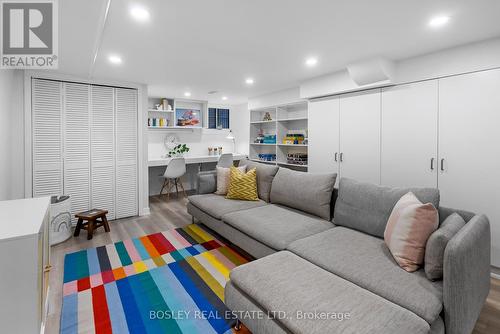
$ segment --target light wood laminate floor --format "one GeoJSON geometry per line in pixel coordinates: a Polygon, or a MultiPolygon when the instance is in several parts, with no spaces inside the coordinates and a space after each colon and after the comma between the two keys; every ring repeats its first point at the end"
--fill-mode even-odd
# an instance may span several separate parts
{"type": "MultiPolygon", "coordinates": [[[[49,298],[50,306],[49,315],[47,320],[46,333],[51,334],[59,333],[59,324],[62,299],[63,265],[64,257],[66,253],[88,248],[95,247],[127,239],[185,226],[191,223],[191,217],[186,211],[187,200],[183,198],[177,199],[173,197],[167,202],[164,198],[150,197],[150,204],[151,214],[148,216],[123,219],[111,222],[111,233],[105,233],[103,227],[96,231],[91,241],[86,240],[86,231],[82,231],[79,237],[73,238],[52,248],[52,269],[50,275],[50,289],[49,298]]],[[[492,279],[491,284],[491,290],[473,334],[493,334],[500,333],[500,280],[492,279]]],[[[242,329],[241,334],[249,333],[246,329],[242,329]]]]}

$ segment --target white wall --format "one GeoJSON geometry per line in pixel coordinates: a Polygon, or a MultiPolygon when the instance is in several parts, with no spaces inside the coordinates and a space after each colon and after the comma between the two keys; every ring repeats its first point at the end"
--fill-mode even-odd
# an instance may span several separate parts
{"type": "Polygon", "coordinates": [[[255,97],[249,99],[248,109],[256,109],[271,106],[290,103],[301,101],[299,87],[294,87],[296,88],[291,88],[255,97]]]}
{"type": "MultiPolygon", "coordinates": [[[[395,78],[391,85],[396,84],[400,84],[454,75],[500,67],[500,38],[489,40],[465,45],[403,60],[397,61],[395,68],[395,78]]],[[[359,86],[351,79],[347,70],[342,70],[302,82],[300,86],[300,97],[305,98],[312,98],[337,94],[364,89],[377,86],[384,86],[375,84],[359,86]]]]}
{"type": "Polygon", "coordinates": [[[0,200],[16,199],[24,197],[24,122],[23,99],[23,71],[19,70],[0,70],[0,174],[0,200]]]}
{"type": "Polygon", "coordinates": [[[230,125],[234,135],[235,139],[236,152],[245,154],[249,154],[249,147],[250,125],[249,126],[250,118],[250,114],[248,104],[242,104],[233,107],[230,114],[230,125]]]}

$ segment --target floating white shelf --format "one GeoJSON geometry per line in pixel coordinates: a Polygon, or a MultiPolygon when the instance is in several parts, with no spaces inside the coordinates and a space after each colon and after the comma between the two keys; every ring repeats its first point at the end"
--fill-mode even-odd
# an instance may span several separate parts
{"type": "Polygon", "coordinates": [[[152,112],[165,113],[172,113],[175,111],[171,110],[160,110],[152,109],[148,109],[148,112],[152,112]]]}
{"type": "Polygon", "coordinates": [[[271,123],[275,123],[276,121],[277,120],[273,120],[269,121],[251,121],[250,124],[262,124],[271,123]]]}
{"type": "Polygon", "coordinates": [[[276,161],[267,161],[254,158],[253,158],[249,159],[249,160],[257,162],[260,162],[268,164],[276,165],[276,161]]]}
{"type": "Polygon", "coordinates": [[[250,145],[265,146],[274,146],[277,144],[263,143],[250,143],[250,145]]]}
{"type": "Polygon", "coordinates": [[[299,121],[303,120],[306,121],[309,119],[306,117],[299,117],[295,118],[291,118],[283,119],[278,119],[278,122],[282,122],[295,121],[299,121]]]}
{"type": "Polygon", "coordinates": [[[202,127],[190,127],[172,126],[163,127],[155,126],[148,126],[148,129],[155,130],[169,130],[176,129],[174,130],[181,129],[202,129],[202,127]]]}
{"type": "Polygon", "coordinates": [[[292,163],[283,162],[279,162],[278,160],[277,164],[280,165],[290,166],[299,167],[307,168],[309,166],[307,165],[291,164],[292,163]]]}
{"type": "Polygon", "coordinates": [[[305,144],[277,144],[277,146],[293,147],[306,147],[309,145],[305,144]]]}

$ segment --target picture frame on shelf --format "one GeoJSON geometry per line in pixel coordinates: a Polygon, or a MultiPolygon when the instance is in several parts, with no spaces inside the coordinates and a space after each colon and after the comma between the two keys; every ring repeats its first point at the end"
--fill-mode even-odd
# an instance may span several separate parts
{"type": "Polygon", "coordinates": [[[176,108],[175,113],[175,118],[176,120],[175,125],[179,127],[202,127],[201,110],[197,109],[187,108],[176,108]]]}

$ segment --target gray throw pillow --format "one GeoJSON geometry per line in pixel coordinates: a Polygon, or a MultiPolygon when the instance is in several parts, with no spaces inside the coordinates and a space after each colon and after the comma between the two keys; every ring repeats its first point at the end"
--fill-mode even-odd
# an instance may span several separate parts
{"type": "Polygon", "coordinates": [[[274,178],[277,172],[279,167],[277,166],[252,161],[248,160],[242,160],[238,166],[247,166],[247,171],[253,168],[256,168],[257,176],[257,185],[258,195],[261,200],[268,202],[270,201],[270,196],[271,186],[274,178]]]}
{"type": "Polygon", "coordinates": [[[429,203],[433,204],[435,208],[439,208],[440,195],[438,189],[430,188],[392,188],[354,180],[347,178],[341,178],[339,188],[339,192],[334,211],[334,224],[343,226],[363,232],[378,237],[383,238],[388,219],[395,205],[400,199],[404,195],[411,191],[423,204],[429,203]]]}
{"type": "Polygon", "coordinates": [[[327,220],[330,220],[331,211],[330,207],[332,194],[337,174],[312,174],[305,172],[295,171],[284,168],[280,168],[273,181],[270,199],[273,204],[280,204],[312,214],[327,220]]]}
{"type": "Polygon", "coordinates": [[[425,265],[424,265],[426,276],[431,280],[440,280],[443,276],[443,272],[444,254],[447,244],[454,236],[457,233],[464,227],[466,223],[462,217],[458,213],[453,213],[444,220],[441,225],[436,231],[432,233],[427,242],[425,252],[425,265]]]}

